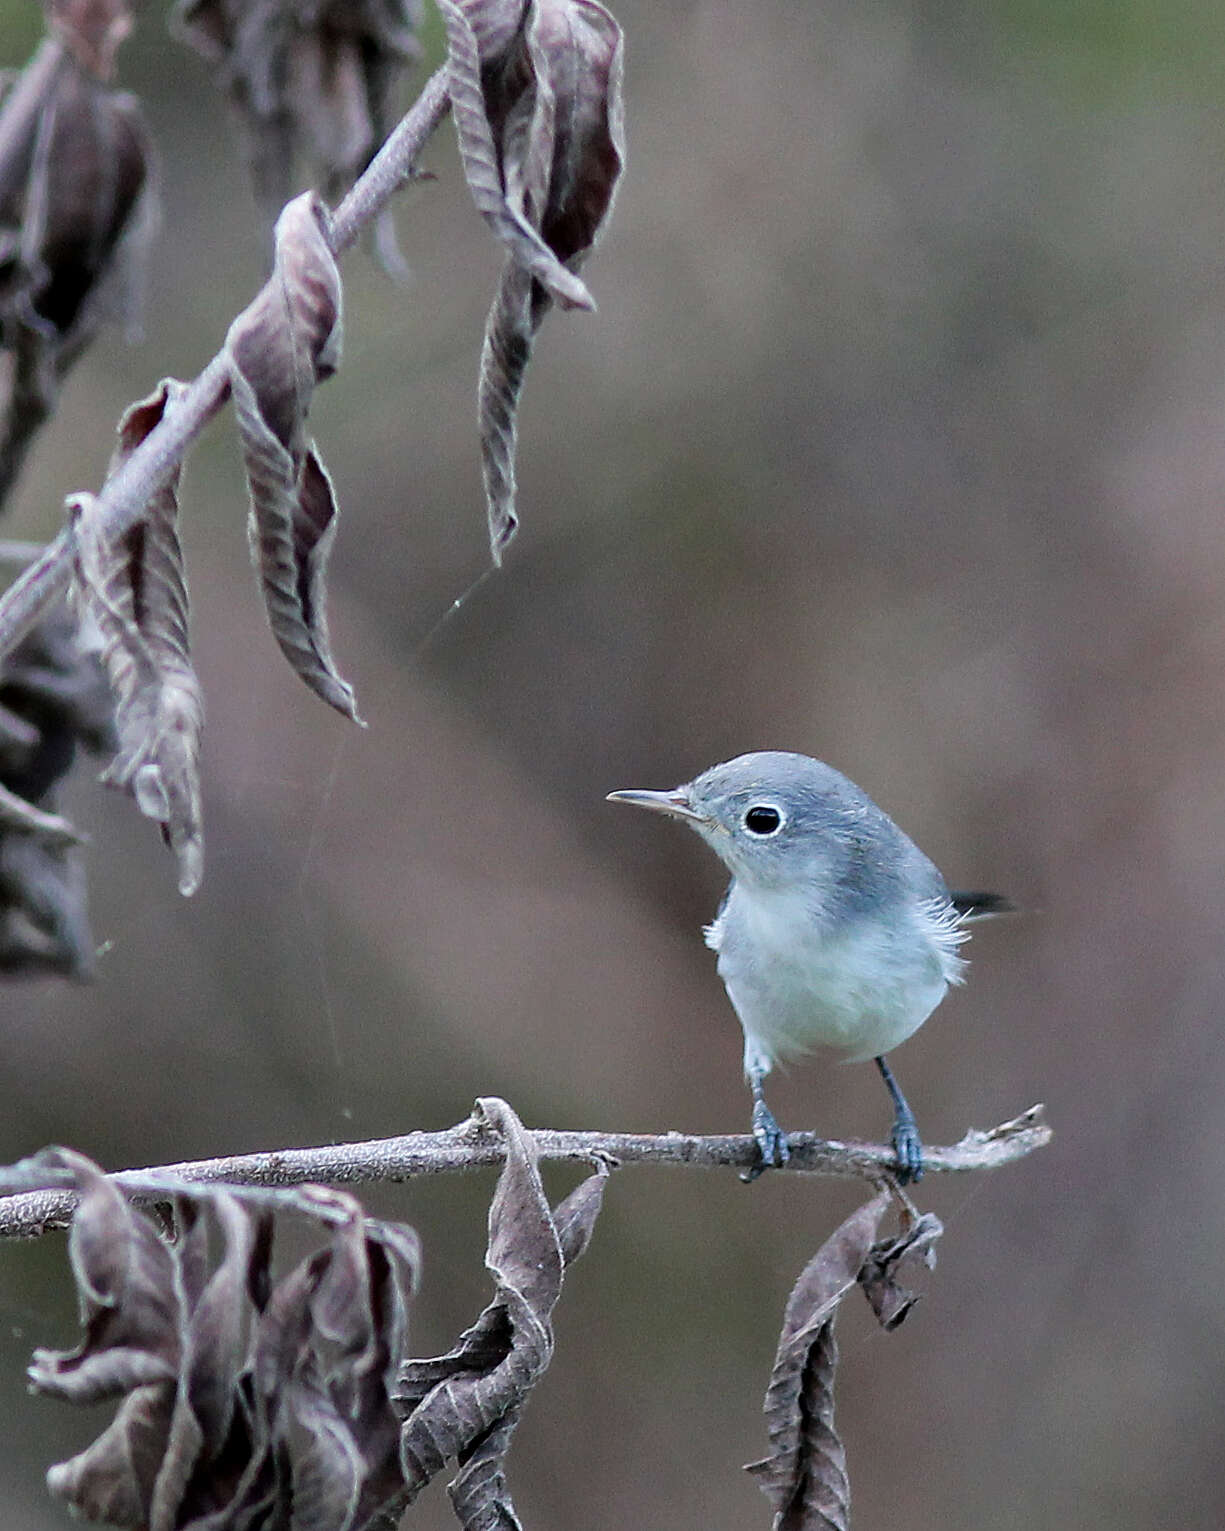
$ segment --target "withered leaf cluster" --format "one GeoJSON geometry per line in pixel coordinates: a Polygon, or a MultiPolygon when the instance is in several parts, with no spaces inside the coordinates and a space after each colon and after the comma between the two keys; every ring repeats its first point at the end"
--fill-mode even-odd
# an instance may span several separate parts
{"type": "MultiPolygon", "coordinates": [[[[422,0],[179,0],[172,17],[177,31],[214,66],[216,79],[230,99],[241,125],[259,205],[270,223],[292,192],[294,154],[305,152],[323,174],[322,192],[332,201],[342,194],[366,166],[388,133],[391,90],[400,71],[421,54],[417,36],[422,16],[422,0]]],[[[389,222],[384,226],[381,247],[395,261],[389,222]]]]}
{"type": "MultiPolygon", "coordinates": [[[[109,537],[98,516],[95,496],[83,494],[70,497],[76,597],[84,618],[93,622],[101,636],[101,658],[114,694],[119,750],[102,779],[131,792],[141,812],[159,823],[178,863],[180,892],[188,896],[197,890],[203,873],[203,836],[199,761],[203,718],[202,693],[189,654],[187,590],[177,526],[179,464],[147,503],[145,517],[118,541],[109,537]]],[[[130,407],[122,418],[110,472],[116,472],[185,390],[175,380],[164,380],[152,396],[130,407]]]]}
{"type": "MultiPolygon", "coordinates": [[[[311,393],[340,363],[341,283],[328,241],[328,211],[318,194],[309,191],[288,204],[277,223],[274,272],[255,299],[234,321],[226,338],[225,355],[250,492],[249,541],[272,633],[294,669],[316,693],[345,715],[358,721],[352,689],[339,674],[332,659],[325,607],[327,562],[339,515],[331,481],[305,425],[311,393]]],[[[179,889],[186,896],[196,891],[202,878],[204,852],[200,758],[204,711],[202,690],[190,659],[188,593],[178,526],[179,460],[147,496],[142,519],[118,540],[110,534],[97,497],[81,493],[68,499],[74,558],[74,593],[78,610],[101,634],[101,656],[115,699],[119,751],[103,779],[128,791],[144,814],[158,823],[177,860],[179,889]]],[[[122,419],[108,478],[118,473],[186,392],[183,384],[165,379],[151,397],[131,406],[122,419]]]]}
{"type": "MultiPolygon", "coordinates": [[[[132,26],[128,0],[45,0],[47,27],[55,41],[45,43],[5,103],[5,129],[0,156],[0,349],[5,355],[0,387],[0,506],[8,495],[37,431],[54,409],[61,380],[109,314],[132,295],[134,273],[152,228],[152,152],[138,103],[110,86],[117,48],[132,26]]],[[[72,618],[63,607],[53,610],[4,662],[0,681],[0,971],[48,971],[86,978],[93,971],[94,953],[87,918],[84,874],[74,830],[53,811],[57,784],[69,770],[79,741],[95,751],[113,747],[107,688],[95,654],[80,647],[72,618]]]]}
{"type": "Polygon", "coordinates": [[[83,979],[93,974],[94,946],[88,923],[85,875],[76,832],[57,812],[58,788],[73,765],[79,746],[101,754],[114,747],[109,690],[96,653],[83,651],[77,640],[77,626],[63,602],[53,606],[0,666],[0,973],[48,972],[83,979]]]}
{"type": "Polygon", "coordinates": [[[919,1265],[934,1265],[934,1245],[943,1228],[930,1213],[909,1221],[897,1239],[876,1241],[877,1228],[892,1198],[885,1191],[857,1210],[828,1238],[798,1278],[788,1302],[764,1408],[772,1451],[768,1457],[747,1466],[774,1507],[773,1531],[850,1531],[850,1494],[845,1451],[834,1425],[834,1386],[838,1354],[833,1325],[841,1300],[858,1285],[886,1330],[898,1327],[917,1298],[899,1282],[903,1273],[919,1265]]]}
{"type": "Polygon", "coordinates": [[[0,503],[11,488],[33,437],[54,408],[60,381],[94,336],[102,320],[132,297],[135,273],[152,228],[152,150],[137,99],[108,85],[116,46],[131,24],[125,0],[57,0],[48,6],[50,27],[65,43],[66,55],[39,76],[43,83],[7,136],[0,164],[0,344],[9,355],[0,440],[0,503]]]}
{"type": "Polygon", "coordinates": [[[451,102],[466,179],[477,207],[506,250],[505,266],[487,319],[478,387],[478,413],[492,552],[497,563],[517,527],[515,468],[517,405],[537,330],[552,304],[589,309],[595,305],[578,273],[608,217],[624,161],[622,29],[597,0],[437,0],[447,29],[451,102]]]}
{"type": "MultiPolygon", "coordinates": [[[[497,562],[517,525],[514,473],[517,403],[536,331],[550,306],[594,307],[579,272],[609,213],[623,164],[622,35],[598,0],[439,0],[448,38],[448,86],[465,173],[477,207],[507,252],[486,330],[477,396],[492,551],[497,562]]],[[[130,21],[126,0],[48,0],[49,24],[65,44],[23,135],[8,134],[22,148],[0,163],[0,337],[14,356],[7,429],[0,437],[0,495],[53,401],[57,379],[91,334],[102,292],[145,202],[151,157],[135,103],[102,83],[130,21]]],[[[342,295],[327,204],[312,190],[287,203],[276,223],[273,274],[229,329],[223,354],[241,438],[250,494],[249,536],[271,629],[294,670],[330,706],[359,723],[353,691],[333,660],[326,611],[327,567],[339,520],[334,488],[305,423],[312,392],[340,364],[342,295]]],[[[181,892],[196,890],[204,870],[199,758],[204,706],[188,648],[188,597],[177,530],[177,471],[152,484],[141,524],[115,540],[94,496],[70,496],[78,606],[96,626],[118,711],[119,753],[105,777],[128,791],[175,851],[181,892]]],[[[337,187],[363,167],[383,135],[389,75],[416,50],[419,0],[183,0],[176,21],[214,60],[251,121],[262,178],[279,201],[295,143],[310,136],[337,187]]],[[[174,406],[177,386],[168,383],[125,415],[113,475],[174,406]]]]}
{"type": "Polygon", "coordinates": [[[352,1197],[316,1187],[282,1197],[288,1210],[315,1221],[326,1242],[278,1280],[273,1272],[274,1221],[270,1211],[219,1187],[187,1191],[172,1198],[173,1243],[83,1157],[54,1149],[43,1158],[71,1169],[81,1198],[69,1238],[80,1305],[84,1336],[74,1352],[36,1351],[28,1373],[35,1390],[78,1403],[118,1402],[115,1417],[99,1437],[80,1454],[48,1471],[49,1488],[86,1519],[158,1531],[289,1525],[333,1531],[378,1524],[385,1504],[398,1490],[395,1417],[387,1400],[393,1369],[403,1352],[407,1306],[420,1260],[416,1236],[405,1227],[368,1220],[352,1197]]]}
{"type": "Polygon", "coordinates": [[[408,1360],[406,1319],[420,1264],[417,1237],[406,1226],[370,1220],[350,1196],[320,1188],[251,1195],[219,1187],[166,1186],[173,1238],[161,1221],[137,1211],[91,1162],[65,1150],[50,1150],[19,1168],[75,1184],[81,1198],[69,1238],[80,1302],[84,1336],[73,1352],[36,1351],[28,1374],[36,1390],[79,1403],[116,1402],[115,1417],[91,1446],[47,1474],[51,1490],[83,1518],[148,1531],[389,1531],[426,1482],[448,1463],[460,1464],[451,1497],[465,1527],[517,1527],[505,1481],[504,1458],[519,1412],[553,1352],[550,1320],[565,1266],[586,1248],[600,1207],[605,1174],[593,1175],[552,1212],[541,1189],[532,1141],[504,1101],[480,1103],[506,1137],[507,1160],[491,1206],[487,1263],[497,1287],[495,1299],[447,1356],[430,1361],[408,1360]],[[275,1210],[313,1221],[322,1245],[279,1278],[274,1269],[275,1210]]]}

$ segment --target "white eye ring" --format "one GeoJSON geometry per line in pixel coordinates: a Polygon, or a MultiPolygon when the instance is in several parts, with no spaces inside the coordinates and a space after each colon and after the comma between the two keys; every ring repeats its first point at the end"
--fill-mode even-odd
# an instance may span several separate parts
{"type": "Polygon", "coordinates": [[[776,836],[781,830],[785,822],[785,816],[780,808],[775,804],[767,802],[753,803],[746,809],[742,819],[743,828],[756,838],[770,838],[776,836]]]}

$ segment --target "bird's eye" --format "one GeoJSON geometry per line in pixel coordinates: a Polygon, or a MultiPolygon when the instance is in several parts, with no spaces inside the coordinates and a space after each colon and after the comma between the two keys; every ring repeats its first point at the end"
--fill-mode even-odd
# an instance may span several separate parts
{"type": "Polygon", "coordinates": [[[765,837],[775,834],[781,826],[782,820],[779,810],[771,805],[759,804],[751,807],[746,811],[743,821],[745,829],[757,836],[765,837]]]}

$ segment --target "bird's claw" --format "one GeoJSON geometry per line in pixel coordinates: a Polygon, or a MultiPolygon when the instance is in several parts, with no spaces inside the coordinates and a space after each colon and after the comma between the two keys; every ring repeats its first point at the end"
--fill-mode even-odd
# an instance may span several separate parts
{"type": "Polygon", "coordinates": [[[758,1160],[751,1168],[743,1172],[740,1177],[744,1183],[752,1183],[769,1168],[782,1168],[789,1160],[790,1152],[785,1135],[764,1101],[759,1099],[754,1104],[752,1119],[752,1131],[758,1147],[758,1160]]]}
{"type": "Polygon", "coordinates": [[[897,1160],[897,1177],[900,1184],[904,1185],[918,1181],[923,1177],[924,1169],[922,1145],[913,1117],[899,1115],[895,1121],[892,1136],[892,1142],[897,1160]]]}

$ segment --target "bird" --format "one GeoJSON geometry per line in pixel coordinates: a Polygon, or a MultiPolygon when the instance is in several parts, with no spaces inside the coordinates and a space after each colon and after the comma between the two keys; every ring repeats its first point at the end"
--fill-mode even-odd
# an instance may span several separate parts
{"type": "Polygon", "coordinates": [[[751,1180],[789,1160],[788,1142],[765,1101],[764,1081],[776,1064],[824,1047],[842,1053],[845,1062],[874,1060],[894,1105],[892,1141],[900,1184],[923,1177],[923,1149],[915,1119],[885,1056],[917,1031],[953,985],[962,983],[967,965],[960,951],[971,921],[1015,908],[1003,894],[950,891],[937,867],[859,787],[831,766],[803,754],[772,750],[740,755],[671,790],[621,789],[607,799],[661,813],[689,824],[716,853],[733,876],[718,911],[703,933],[744,1033],[744,1072],[753,1097],[752,1127],[759,1158],[743,1178],[751,1180]]]}

